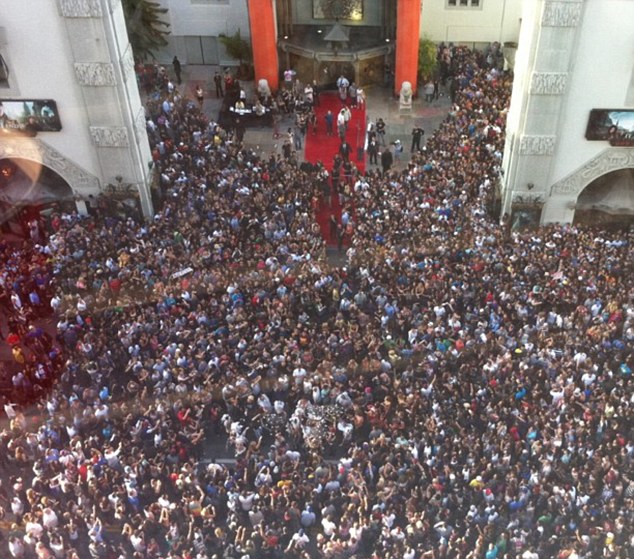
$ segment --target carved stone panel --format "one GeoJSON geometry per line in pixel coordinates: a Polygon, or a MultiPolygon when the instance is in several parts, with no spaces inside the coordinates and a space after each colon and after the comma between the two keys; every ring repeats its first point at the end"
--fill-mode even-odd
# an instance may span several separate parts
{"type": "Polygon", "coordinates": [[[69,185],[74,190],[79,189],[97,191],[99,187],[99,179],[83,169],[49,145],[36,138],[5,138],[0,144],[0,159],[7,158],[19,158],[31,160],[42,164],[59,174],[69,185]]]}
{"type": "Polygon", "coordinates": [[[591,182],[595,179],[611,171],[627,168],[634,168],[634,149],[630,148],[608,148],[564,178],[553,185],[551,189],[552,194],[568,195],[573,194],[577,195],[591,182]]]}
{"type": "Polygon", "coordinates": [[[137,142],[144,137],[147,131],[147,123],[145,113],[145,109],[141,106],[136,116],[134,121],[135,131],[137,138],[137,142]]]}
{"type": "Polygon", "coordinates": [[[530,93],[540,95],[561,95],[565,93],[568,74],[564,73],[538,72],[533,72],[530,87],[530,93]]]}
{"type": "Polygon", "coordinates": [[[582,5],[581,1],[569,2],[561,1],[545,2],[542,18],[542,25],[546,27],[576,27],[580,22],[582,5]]]}
{"type": "Polygon", "coordinates": [[[87,86],[112,86],[116,85],[116,80],[114,72],[114,66],[110,63],[94,63],[75,63],[74,66],[76,76],[80,85],[87,86]]]}
{"type": "Polygon", "coordinates": [[[62,16],[70,18],[97,18],[102,17],[102,12],[101,5],[99,0],[59,0],[60,4],[60,8],[62,16]]]}
{"type": "Polygon", "coordinates": [[[521,137],[520,144],[520,154],[525,155],[551,155],[554,151],[556,136],[540,135],[525,135],[521,137]]]}
{"type": "Polygon", "coordinates": [[[91,126],[90,131],[93,141],[98,147],[127,147],[129,144],[127,129],[124,127],[111,127],[91,126]]]}
{"type": "Polygon", "coordinates": [[[131,78],[135,80],[134,67],[134,57],[131,45],[128,45],[127,49],[122,56],[120,61],[122,73],[124,80],[127,81],[131,78]]]}

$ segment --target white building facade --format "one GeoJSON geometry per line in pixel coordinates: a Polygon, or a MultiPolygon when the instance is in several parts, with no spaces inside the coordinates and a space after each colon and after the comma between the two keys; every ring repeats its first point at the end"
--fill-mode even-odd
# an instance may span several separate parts
{"type": "Polygon", "coordinates": [[[8,107],[10,100],[52,100],[56,103],[62,130],[38,132],[35,137],[6,133],[0,135],[0,159],[25,160],[53,169],[71,189],[79,211],[86,211],[86,202],[100,193],[107,184],[128,184],[138,195],[145,216],[153,215],[149,186],[151,157],[146,130],[146,120],[137,85],[132,51],[127,36],[121,3],[117,0],[53,0],[44,2],[0,0],[0,53],[4,62],[4,79],[0,85],[0,97],[8,107]]]}
{"type": "MultiPolygon", "coordinates": [[[[516,59],[513,92],[507,123],[507,138],[504,156],[504,182],[502,192],[503,214],[513,214],[518,208],[538,210],[540,223],[571,223],[580,209],[579,196],[594,181],[609,173],[634,169],[634,146],[612,145],[606,140],[593,141],[585,138],[592,109],[634,110],[634,2],[627,0],[532,0],[523,3],[522,23],[516,59]]],[[[609,187],[592,207],[611,214],[634,214],[634,184],[626,179],[609,187]]]]}
{"type": "MultiPolygon", "coordinates": [[[[502,215],[528,208],[540,223],[572,222],[580,207],[580,195],[593,181],[611,172],[634,169],[634,147],[586,139],[588,120],[592,109],[634,110],[634,0],[422,0],[420,34],[438,42],[452,42],[482,48],[491,43],[518,44],[514,62],[515,80],[508,118],[501,193],[502,215]]],[[[121,0],[0,0],[0,51],[4,70],[0,74],[0,100],[50,99],[56,102],[63,129],[38,133],[35,138],[0,135],[0,158],[26,159],[51,168],[69,184],[81,212],[85,210],[85,200],[118,181],[136,188],[145,216],[153,213],[149,188],[151,156],[145,126],[145,115],[136,81],[133,57],[125,29],[121,0]]],[[[250,36],[249,0],[156,0],[168,11],[164,18],[170,25],[169,45],[156,55],[159,62],[168,64],[176,54],[183,64],[222,66],[238,63],[227,56],[217,37],[239,31],[247,40],[250,36]]],[[[284,10],[285,21],[304,26],[313,23],[311,5],[318,0],[271,0],[277,11],[284,10]]],[[[605,205],[610,211],[634,212],[633,187],[627,174],[605,205]]],[[[396,25],[372,20],[379,2],[387,19],[397,0],[363,0],[368,25],[396,25]]]]}
{"type": "Polygon", "coordinates": [[[483,48],[496,41],[502,44],[508,42],[517,42],[520,28],[522,0],[423,0],[422,5],[421,30],[423,35],[438,43],[442,42],[468,45],[475,48],[483,48]]]}
{"type": "Polygon", "coordinates": [[[175,54],[183,64],[196,64],[226,66],[236,65],[237,61],[228,56],[218,37],[222,35],[232,35],[239,31],[242,37],[248,40],[250,36],[250,30],[247,0],[156,0],[160,7],[167,9],[164,20],[170,24],[170,35],[168,39],[168,45],[155,53],[157,63],[170,64],[175,54]]]}

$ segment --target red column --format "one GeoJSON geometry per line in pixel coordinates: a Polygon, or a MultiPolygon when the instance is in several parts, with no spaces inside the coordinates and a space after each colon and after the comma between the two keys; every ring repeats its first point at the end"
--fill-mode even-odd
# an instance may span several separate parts
{"type": "Polygon", "coordinates": [[[396,46],[395,81],[395,94],[399,94],[403,81],[410,81],[413,91],[416,95],[417,88],[418,54],[420,35],[421,0],[398,0],[397,7],[396,46]]]}
{"type": "Polygon", "coordinates": [[[256,88],[259,79],[267,79],[272,92],[278,89],[278,59],[274,0],[248,0],[248,7],[255,74],[256,88]]]}

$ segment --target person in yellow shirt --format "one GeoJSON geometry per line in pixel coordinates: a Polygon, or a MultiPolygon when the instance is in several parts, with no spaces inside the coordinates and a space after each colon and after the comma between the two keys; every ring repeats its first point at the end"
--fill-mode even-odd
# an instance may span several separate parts
{"type": "Polygon", "coordinates": [[[475,489],[480,490],[484,487],[484,484],[481,476],[477,476],[477,477],[470,481],[469,485],[470,487],[475,489]]]}
{"type": "Polygon", "coordinates": [[[21,347],[16,345],[12,348],[12,352],[14,360],[19,364],[22,365],[26,362],[26,359],[23,351],[21,347]]]}

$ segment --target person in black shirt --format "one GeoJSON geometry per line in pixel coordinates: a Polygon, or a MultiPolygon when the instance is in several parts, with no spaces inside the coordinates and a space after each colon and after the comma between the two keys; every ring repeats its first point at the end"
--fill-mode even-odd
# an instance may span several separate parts
{"type": "Polygon", "coordinates": [[[392,152],[388,149],[384,149],[381,155],[381,163],[384,174],[388,173],[393,163],[393,157],[392,152]]]}
{"type": "Polygon", "coordinates": [[[369,164],[373,164],[378,165],[378,156],[379,148],[375,139],[373,137],[368,144],[367,151],[369,158],[369,164]]]}
{"type": "Polygon", "coordinates": [[[214,81],[216,92],[217,98],[220,98],[224,96],[222,86],[223,79],[221,75],[217,70],[214,76],[214,81]]]}
{"type": "Polygon", "coordinates": [[[415,126],[412,131],[412,137],[411,152],[420,151],[421,147],[420,143],[422,138],[425,133],[423,129],[419,126],[415,126]]]}
{"type": "Polygon", "coordinates": [[[349,161],[351,151],[351,147],[349,143],[344,140],[341,144],[339,148],[339,153],[344,161],[349,161]]]}
{"type": "Polygon", "coordinates": [[[386,126],[382,118],[379,118],[376,124],[375,128],[377,135],[378,142],[383,146],[387,145],[386,144],[385,141],[385,132],[386,126]]]}
{"type": "Polygon", "coordinates": [[[174,74],[175,72],[176,79],[179,85],[182,83],[181,72],[181,64],[177,56],[174,56],[172,64],[173,64],[174,74]]]}
{"type": "Polygon", "coordinates": [[[338,188],[338,184],[340,179],[341,173],[341,168],[343,161],[340,155],[336,154],[334,159],[331,178],[332,180],[332,185],[336,192],[338,188]]]}
{"type": "Polygon", "coordinates": [[[319,96],[320,96],[321,89],[320,85],[319,87],[316,80],[313,80],[313,102],[314,106],[319,106],[320,104],[319,96]]]}

